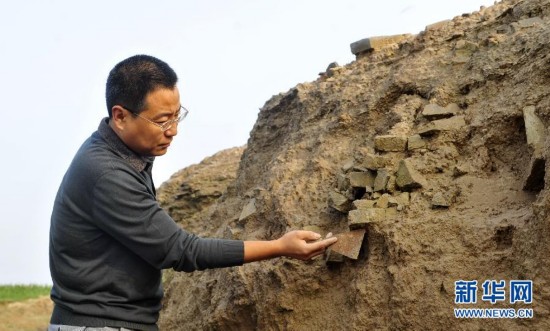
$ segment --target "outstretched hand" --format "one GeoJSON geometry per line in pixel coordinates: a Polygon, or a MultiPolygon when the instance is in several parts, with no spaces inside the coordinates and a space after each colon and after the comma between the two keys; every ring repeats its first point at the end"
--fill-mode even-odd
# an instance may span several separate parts
{"type": "Polygon", "coordinates": [[[270,241],[244,241],[244,263],[284,256],[290,257],[302,260],[307,260],[323,253],[326,248],[336,242],[337,238],[333,237],[322,240],[318,240],[322,237],[314,231],[295,230],[287,233],[278,239],[270,241]]]}
{"type": "Polygon", "coordinates": [[[302,260],[307,260],[323,253],[327,247],[333,244],[338,240],[334,237],[318,241],[321,237],[321,235],[317,233],[309,231],[305,231],[295,230],[287,233],[277,240],[281,246],[281,255],[302,260]]]}

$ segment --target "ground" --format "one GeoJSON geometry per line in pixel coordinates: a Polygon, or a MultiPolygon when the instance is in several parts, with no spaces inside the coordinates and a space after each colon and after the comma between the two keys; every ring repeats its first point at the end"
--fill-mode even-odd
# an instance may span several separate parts
{"type": "Polygon", "coordinates": [[[5,331],[43,331],[47,328],[53,308],[53,303],[48,296],[42,296],[40,297],[16,302],[0,303],[0,330],[5,331]]]}

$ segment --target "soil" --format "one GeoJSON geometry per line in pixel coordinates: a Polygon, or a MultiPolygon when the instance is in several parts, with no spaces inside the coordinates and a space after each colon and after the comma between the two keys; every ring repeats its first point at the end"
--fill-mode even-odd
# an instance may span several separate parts
{"type": "Polygon", "coordinates": [[[53,302],[51,301],[49,296],[42,296],[42,297],[15,302],[8,302],[0,303],[0,330],[5,331],[42,331],[47,329],[53,308],[53,302]]]}
{"type": "MultiPolygon", "coordinates": [[[[550,2],[539,0],[510,0],[427,27],[421,34],[406,37],[397,44],[358,55],[357,60],[345,66],[333,68],[313,82],[301,84],[268,100],[261,110],[244,152],[232,151],[220,162],[235,165],[233,169],[198,167],[162,185],[173,190],[166,194],[159,190],[159,200],[183,227],[207,236],[241,239],[273,239],[290,230],[316,225],[323,234],[348,231],[348,214],[330,207],[329,192],[351,193],[343,190],[338,180],[352,171],[366,171],[365,164],[373,155],[384,159],[383,170],[395,177],[401,160],[406,159],[427,182],[423,187],[410,189],[410,203],[381,221],[367,222],[367,238],[358,259],[329,264],[322,259],[304,262],[283,258],[249,264],[240,267],[192,273],[169,273],[165,283],[166,295],[159,325],[165,330],[550,330],[550,262],[549,192],[545,185],[548,180],[545,162],[550,143],[545,141],[542,150],[535,150],[527,142],[523,109],[531,105],[546,128],[550,122],[550,2]],[[455,305],[455,281],[464,280],[507,280],[533,280],[533,303],[481,302],[480,286],[476,305],[455,305]],[[423,147],[394,151],[375,149],[375,138],[382,135],[414,136],[431,122],[421,113],[427,104],[455,105],[464,122],[422,137],[423,147]],[[528,319],[456,319],[453,308],[533,308],[535,317],[528,319]],[[208,172],[209,179],[220,175],[224,182],[210,198],[197,199],[189,192],[200,191],[200,181],[192,178],[208,172]],[[533,173],[529,163],[536,157],[543,161],[533,190],[524,190],[527,177],[533,173]],[[254,199],[255,212],[243,219],[240,212],[254,199]],[[433,197],[448,200],[449,207],[434,208],[433,197]],[[194,182],[193,191],[185,187],[185,182],[194,182]]],[[[350,200],[376,198],[352,192],[350,200]]],[[[386,187],[390,196],[406,189],[386,187]]]]}

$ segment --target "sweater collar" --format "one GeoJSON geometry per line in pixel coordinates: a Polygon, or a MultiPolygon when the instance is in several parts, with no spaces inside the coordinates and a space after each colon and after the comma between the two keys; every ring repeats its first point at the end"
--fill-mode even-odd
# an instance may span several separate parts
{"type": "Polygon", "coordinates": [[[150,169],[154,160],[154,157],[144,157],[137,154],[127,147],[124,143],[112,129],[109,124],[109,118],[107,117],[102,119],[98,128],[98,131],[101,137],[105,140],[108,145],[112,148],[124,159],[136,170],[141,173],[146,168],[150,169]]]}

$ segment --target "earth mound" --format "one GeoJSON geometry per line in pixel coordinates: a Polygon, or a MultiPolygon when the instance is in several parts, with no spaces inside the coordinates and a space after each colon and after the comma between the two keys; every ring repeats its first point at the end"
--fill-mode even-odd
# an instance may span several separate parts
{"type": "Polygon", "coordinates": [[[225,183],[215,186],[224,166],[200,172],[182,170],[211,179],[191,185],[191,177],[182,181],[175,177],[161,187],[158,200],[185,228],[203,235],[240,239],[275,239],[290,229],[315,228],[323,234],[344,232],[355,226],[368,229],[358,260],[335,256],[302,262],[284,258],[249,264],[241,267],[185,274],[172,272],[166,282],[166,296],[159,326],[164,330],[445,330],[550,330],[549,312],[550,308],[550,269],[549,192],[546,188],[546,157],[550,151],[546,132],[550,119],[550,2],[539,0],[510,0],[430,26],[417,35],[370,39],[367,47],[357,49],[357,60],[345,66],[333,65],[315,81],[301,84],[265,102],[243,154],[234,150],[230,163],[237,169],[234,177],[222,174],[225,183]],[[456,319],[453,308],[493,308],[534,309],[533,319],[456,319]],[[510,303],[509,282],[513,280],[533,280],[532,302],[510,303]],[[506,300],[493,303],[481,298],[485,280],[506,280],[506,300]],[[478,282],[476,304],[457,303],[457,281],[478,282]],[[194,191],[215,192],[196,195],[194,191]]]}

